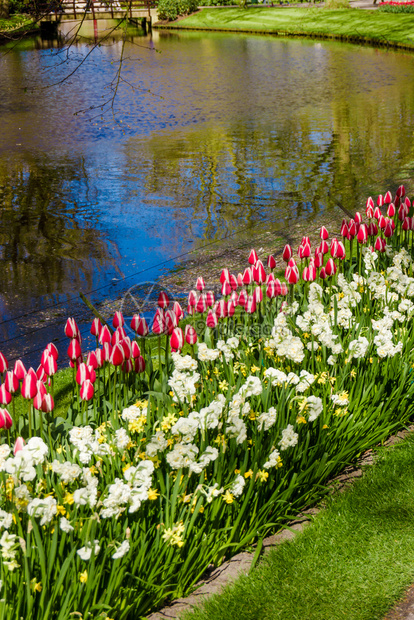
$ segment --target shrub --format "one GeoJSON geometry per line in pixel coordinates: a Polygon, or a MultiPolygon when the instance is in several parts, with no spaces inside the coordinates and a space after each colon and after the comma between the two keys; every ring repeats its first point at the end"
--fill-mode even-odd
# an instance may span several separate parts
{"type": "Polygon", "coordinates": [[[325,0],[325,8],[328,9],[341,9],[350,8],[349,1],[350,0],[325,0]]]}
{"type": "Polygon", "coordinates": [[[198,4],[197,0],[160,0],[158,4],[158,15],[160,20],[164,20],[173,21],[178,17],[182,15],[187,15],[197,10],[198,4]]]}

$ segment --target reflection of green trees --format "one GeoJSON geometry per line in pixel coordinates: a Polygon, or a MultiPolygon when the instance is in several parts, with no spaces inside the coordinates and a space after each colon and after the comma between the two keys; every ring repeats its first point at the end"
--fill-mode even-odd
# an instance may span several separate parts
{"type": "Polygon", "coordinates": [[[12,164],[0,159],[0,292],[4,299],[14,300],[18,292],[20,301],[45,295],[53,295],[92,286],[94,270],[116,264],[107,243],[94,228],[95,220],[93,213],[83,213],[74,191],[69,189],[71,183],[78,188],[80,184],[87,184],[86,173],[81,161],[70,165],[53,166],[48,162],[31,159],[25,162],[17,158],[12,164]]]}

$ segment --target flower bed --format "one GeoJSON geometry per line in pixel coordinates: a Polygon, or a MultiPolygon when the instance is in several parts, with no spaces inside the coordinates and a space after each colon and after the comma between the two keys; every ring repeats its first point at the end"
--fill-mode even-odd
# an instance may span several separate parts
{"type": "Polygon", "coordinates": [[[1,483],[0,538],[1,618],[68,619],[76,612],[85,618],[139,618],[169,599],[184,594],[212,562],[216,564],[253,541],[258,541],[324,493],[324,482],[362,452],[403,426],[413,414],[414,291],[411,204],[401,186],[393,200],[390,193],[367,202],[365,215],[343,223],[340,237],[331,239],[323,227],[315,249],[305,236],[298,251],[303,276],[289,246],[284,247],[286,266],[284,282],[273,275],[274,257],[268,257],[267,271],[253,249],[245,272],[236,276],[223,269],[221,298],[217,302],[199,277],[196,290],[190,292],[187,319],[180,306],[161,293],[150,333],[143,317],[132,316],[130,338],[121,313],[116,313],[112,328],[94,319],[91,330],[97,336],[97,349],[83,358],[79,331],[73,318],[67,320],[68,353],[73,370],[73,399],[65,418],[53,419],[53,383],[58,352],[52,344],[47,345],[37,372],[17,362],[12,372],[0,355],[0,372],[4,372],[0,401],[9,408],[0,409],[0,461],[1,483]],[[19,390],[27,402],[27,415],[18,417],[12,411],[19,390]]]}

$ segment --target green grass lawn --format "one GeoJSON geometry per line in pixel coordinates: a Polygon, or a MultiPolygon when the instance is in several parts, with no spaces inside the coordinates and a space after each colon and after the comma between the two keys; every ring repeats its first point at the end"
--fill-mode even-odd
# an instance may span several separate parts
{"type": "Polygon", "coordinates": [[[171,24],[175,28],[183,28],[267,33],[272,34],[313,35],[340,38],[401,46],[414,46],[414,14],[393,14],[374,11],[355,9],[347,9],[329,10],[318,8],[293,8],[283,9],[250,7],[246,9],[236,8],[206,9],[171,24]]]}
{"type": "Polygon", "coordinates": [[[339,493],[329,500],[326,508],[315,517],[314,522],[292,540],[276,547],[249,576],[245,576],[206,603],[202,609],[182,616],[182,620],[321,620],[380,620],[414,579],[414,439],[411,435],[404,443],[382,451],[381,459],[372,467],[367,467],[363,477],[355,482],[352,488],[344,493],[339,493]]]}
{"type": "Polygon", "coordinates": [[[0,34],[9,32],[15,30],[17,30],[23,27],[27,28],[28,26],[32,24],[32,19],[24,15],[18,14],[15,14],[6,19],[0,19],[0,34]]]}

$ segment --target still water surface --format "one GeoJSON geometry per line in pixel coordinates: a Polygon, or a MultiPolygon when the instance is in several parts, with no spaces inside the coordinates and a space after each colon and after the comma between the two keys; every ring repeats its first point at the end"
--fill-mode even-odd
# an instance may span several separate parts
{"type": "Polygon", "coordinates": [[[289,225],[295,217],[312,219],[317,213],[337,210],[337,200],[351,211],[360,207],[366,196],[393,187],[414,171],[414,55],[336,43],[237,35],[154,32],[152,37],[130,37],[124,47],[121,77],[112,111],[104,103],[111,99],[123,43],[115,38],[100,46],[70,75],[92,48],[81,42],[65,51],[33,38],[12,49],[0,48],[0,346],[11,358],[26,351],[26,360],[34,363],[33,351],[62,334],[62,319],[76,311],[76,293],[95,291],[93,301],[116,297],[119,291],[142,281],[155,280],[165,267],[173,266],[177,256],[205,243],[248,227],[253,232],[262,225],[271,230],[289,225]],[[43,309],[64,301],[51,312],[43,309]]]}

